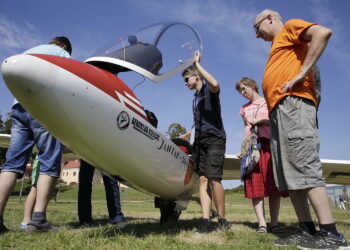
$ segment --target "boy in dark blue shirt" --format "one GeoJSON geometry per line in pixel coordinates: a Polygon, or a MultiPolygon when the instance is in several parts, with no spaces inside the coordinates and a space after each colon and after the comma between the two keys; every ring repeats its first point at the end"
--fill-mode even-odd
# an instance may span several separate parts
{"type": "Polygon", "coordinates": [[[210,233],[214,228],[210,218],[211,203],[213,199],[217,212],[219,225],[222,229],[226,229],[228,223],[225,218],[225,205],[224,190],[221,181],[222,177],[226,143],[226,136],[221,116],[221,110],[219,94],[220,92],[220,86],[216,79],[200,65],[200,52],[196,51],[195,60],[193,65],[183,71],[182,75],[185,81],[185,85],[191,90],[196,90],[193,102],[194,126],[194,130],[188,132],[180,137],[187,138],[194,137],[193,152],[192,158],[195,162],[196,170],[200,177],[200,199],[203,216],[203,221],[198,229],[198,233],[210,233]]]}

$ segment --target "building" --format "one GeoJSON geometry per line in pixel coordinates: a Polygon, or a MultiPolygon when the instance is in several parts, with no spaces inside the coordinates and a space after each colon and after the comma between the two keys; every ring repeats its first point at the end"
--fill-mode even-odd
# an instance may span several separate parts
{"type": "MultiPolygon", "coordinates": [[[[69,159],[63,159],[62,158],[60,179],[62,179],[69,186],[74,186],[78,184],[79,182],[80,160],[73,159],[75,160],[69,159]]],[[[93,184],[104,184],[100,169],[95,169],[93,178],[92,183],[93,184]]],[[[127,186],[124,185],[120,183],[120,188],[125,189],[127,186]]]]}
{"type": "MultiPolygon", "coordinates": [[[[77,185],[79,182],[80,161],[81,160],[67,160],[63,159],[62,158],[60,179],[61,179],[68,184],[66,185],[72,186],[77,185]]],[[[103,183],[103,179],[100,170],[96,169],[95,169],[92,183],[95,184],[101,184],[103,183]]]]}

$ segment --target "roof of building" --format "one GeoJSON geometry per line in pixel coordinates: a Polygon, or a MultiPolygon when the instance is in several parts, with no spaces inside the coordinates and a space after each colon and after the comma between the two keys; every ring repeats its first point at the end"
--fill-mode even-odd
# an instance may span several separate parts
{"type": "Polygon", "coordinates": [[[80,166],[80,161],[78,160],[69,160],[71,161],[66,161],[63,166],[63,168],[79,168],[80,166]]]}

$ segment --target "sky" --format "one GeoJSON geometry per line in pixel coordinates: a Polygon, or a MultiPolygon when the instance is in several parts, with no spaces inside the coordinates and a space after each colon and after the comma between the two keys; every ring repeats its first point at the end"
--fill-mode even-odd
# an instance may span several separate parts
{"type": "MultiPolygon", "coordinates": [[[[31,1],[9,0],[0,0],[0,56],[1,62],[9,56],[20,53],[34,46],[48,43],[51,38],[63,35],[70,38],[73,48],[72,58],[83,62],[103,46],[118,36],[149,24],[166,21],[178,21],[187,23],[197,30],[203,42],[202,66],[215,76],[221,86],[221,96],[222,115],[227,137],[227,154],[239,153],[244,131],[242,120],[238,113],[241,106],[247,102],[234,88],[235,82],[245,76],[255,79],[260,86],[265,65],[269,52],[270,44],[260,39],[256,39],[252,24],[257,14],[266,8],[273,9],[279,12],[284,21],[294,18],[298,18],[332,28],[333,34],[318,64],[321,71],[322,89],[322,100],[319,112],[319,132],[321,140],[320,157],[326,159],[350,160],[350,134],[348,130],[350,121],[349,103],[350,85],[350,45],[349,18],[350,0],[263,0],[193,0],[189,1],[141,0],[103,0],[99,1],[85,0],[62,1],[36,0],[31,1]]],[[[154,83],[147,80],[135,89],[135,93],[145,108],[154,112],[159,120],[158,129],[165,134],[169,125],[175,121],[188,129],[192,127],[192,103],[193,93],[186,88],[179,74],[161,83],[154,83]]],[[[13,103],[13,96],[0,78],[0,114],[4,115],[9,112],[13,103]]],[[[238,185],[239,181],[225,183],[225,187],[238,185]]],[[[131,88],[137,83],[128,83],[131,88]]]]}

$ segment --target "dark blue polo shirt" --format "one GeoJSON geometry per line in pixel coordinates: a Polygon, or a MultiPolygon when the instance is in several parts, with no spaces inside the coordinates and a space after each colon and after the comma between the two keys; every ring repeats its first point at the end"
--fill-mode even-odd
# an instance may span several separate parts
{"type": "Polygon", "coordinates": [[[195,139],[206,137],[209,135],[214,135],[220,138],[226,139],[226,136],[221,116],[221,108],[219,95],[220,91],[216,93],[211,92],[208,84],[204,83],[200,91],[195,93],[193,103],[193,109],[195,128],[195,139]]]}

